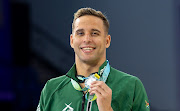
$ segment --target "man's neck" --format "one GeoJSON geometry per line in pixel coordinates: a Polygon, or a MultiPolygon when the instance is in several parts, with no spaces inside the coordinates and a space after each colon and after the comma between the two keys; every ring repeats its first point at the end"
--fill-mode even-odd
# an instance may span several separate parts
{"type": "Polygon", "coordinates": [[[88,77],[91,73],[98,72],[99,71],[99,67],[103,64],[105,60],[103,62],[99,62],[92,64],[88,64],[83,62],[77,61],[76,60],[76,65],[77,75],[82,75],[86,77],[88,77]]]}

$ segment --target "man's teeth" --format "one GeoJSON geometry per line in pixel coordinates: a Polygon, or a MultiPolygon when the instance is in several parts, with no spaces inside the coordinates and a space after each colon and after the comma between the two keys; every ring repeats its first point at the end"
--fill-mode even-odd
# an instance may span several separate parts
{"type": "Polygon", "coordinates": [[[82,48],[85,50],[92,50],[94,48],[82,48]]]}

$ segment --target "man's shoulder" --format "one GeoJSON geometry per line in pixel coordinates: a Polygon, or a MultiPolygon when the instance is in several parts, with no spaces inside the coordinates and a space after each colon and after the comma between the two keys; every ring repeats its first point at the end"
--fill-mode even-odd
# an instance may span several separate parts
{"type": "Polygon", "coordinates": [[[111,74],[112,72],[111,76],[115,79],[115,78],[118,79],[124,79],[132,81],[139,81],[139,78],[133,75],[127,73],[119,70],[112,67],[111,68],[111,74]]]}
{"type": "Polygon", "coordinates": [[[143,88],[143,85],[140,79],[137,77],[121,71],[111,67],[111,71],[109,76],[108,79],[108,84],[111,85],[112,89],[113,87],[116,89],[116,87],[117,89],[117,85],[121,85],[120,89],[121,88],[125,88],[126,90],[128,86],[130,89],[134,89],[135,87],[142,88],[143,88]],[[115,88],[114,86],[115,86],[116,86],[115,88]]]}
{"type": "Polygon", "coordinates": [[[61,85],[61,86],[65,84],[70,81],[70,78],[65,75],[61,75],[63,76],[56,77],[49,80],[48,80],[47,84],[52,88],[53,87],[57,87],[61,85]]]}
{"type": "Polygon", "coordinates": [[[54,78],[53,78],[47,81],[43,90],[44,90],[46,94],[49,94],[54,92],[59,89],[60,89],[67,84],[70,80],[70,78],[65,75],[61,76],[58,77],[54,78]]]}
{"type": "Polygon", "coordinates": [[[49,80],[48,81],[49,84],[53,85],[57,85],[63,81],[67,81],[66,80],[68,77],[65,75],[61,75],[63,76],[56,77],[49,80]]]}
{"type": "Polygon", "coordinates": [[[111,68],[111,72],[113,76],[114,74],[114,76],[122,78],[123,77],[128,78],[139,79],[137,77],[127,73],[119,70],[112,67],[111,68]]]}
{"type": "Polygon", "coordinates": [[[41,100],[42,104],[46,105],[47,103],[48,105],[48,102],[55,92],[59,90],[65,86],[70,80],[70,78],[65,75],[61,76],[58,77],[54,78],[53,78],[47,81],[41,93],[41,100]]]}

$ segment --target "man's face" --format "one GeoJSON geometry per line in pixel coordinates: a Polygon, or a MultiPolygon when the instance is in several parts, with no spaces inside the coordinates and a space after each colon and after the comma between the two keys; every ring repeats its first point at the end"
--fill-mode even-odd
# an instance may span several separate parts
{"type": "Polygon", "coordinates": [[[70,37],[70,42],[71,46],[74,50],[75,54],[75,59],[80,61],[83,62],[89,63],[103,62],[106,60],[106,47],[107,49],[110,45],[111,38],[109,34],[108,36],[106,31],[105,33],[105,28],[101,19],[97,17],[88,15],[84,15],[86,16],[82,16],[75,20],[74,24],[74,28],[73,32],[70,37]]]}

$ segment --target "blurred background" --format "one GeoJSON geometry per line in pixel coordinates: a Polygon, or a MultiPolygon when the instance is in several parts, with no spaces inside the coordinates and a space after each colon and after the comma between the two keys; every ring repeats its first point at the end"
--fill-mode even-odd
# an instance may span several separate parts
{"type": "Polygon", "coordinates": [[[107,52],[107,57],[110,62],[110,65],[122,71],[138,77],[143,83],[150,101],[151,111],[179,111],[180,97],[180,47],[180,0],[121,0],[117,1],[103,0],[26,0],[1,0],[0,3],[0,108],[9,111],[35,111],[39,101],[39,97],[42,89],[47,80],[51,78],[63,75],[70,69],[74,62],[74,53],[69,44],[69,37],[71,33],[71,24],[73,19],[73,15],[79,8],[86,7],[94,8],[103,12],[108,18],[110,22],[110,34],[112,37],[111,45],[107,52]]]}

